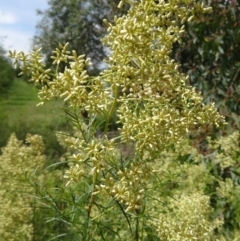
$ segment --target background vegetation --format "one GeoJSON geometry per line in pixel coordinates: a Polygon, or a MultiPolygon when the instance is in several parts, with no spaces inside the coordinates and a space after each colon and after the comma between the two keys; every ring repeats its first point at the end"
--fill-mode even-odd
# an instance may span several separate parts
{"type": "MultiPolygon", "coordinates": [[[[174,45],[172,56],[181,64],[180,71],[189,75],[189,84],[194,86],[202,93],[205,103],[215,102],[217,108],[226,118],[228,124],[224,129],[211,131],[206,128],[201,134],[196,128],[194,143],[199,152],[188,143],[184,143],[180,146],[170,146],[168,150],[163,151],[154,165],[164,179],[153,182],[152,196],[161,196],[162,205],[171,207],[166,211],[159,214],[159,220],[163,221],[158,230],[163,240],[176,240],[176,235],[166,237],[170,232],[166,223],[171,227],[175,234],[179,232],[179,227],[173,223],[181,224],[181,229],[187,223],[190,227],[199,221],[192,216],[194,209],[199,203],[210,202],[211,206],[205,213],[211,213],[212,220],[218,218],[223,220],[222,227],[217,229],[218,224],[208,223],[209,228],[216,228],[212,240],[220,240],[220,235],[224,236],[226,240],[239,240],[240,207],[239,198],[239,182],[240,140],[239,135],[240,121],[239,114],[240,84],[239,57],[240,31],[240,1],[212,1],[213,12],[206,15],[196,23],[186,23],[186,31],[181,43],[174,45]],[[205,199],[201,196],[192,196],[193,203],[188,203],[187,198],[191,195],[181,196],[180,193],[188,189],[201,190],[210,200],[205,199]],[[186,209],[192,210],[188,217],[186,214],[186,209]],[[210,134],[213,139],[205,137],[210,134]],[[187,219],[181,219],[185,214],[187,219]]],[[[61,131],[72,133],[73,127],[69,120],[77,121],[72,111],[67,110],[59,99],[53,99],[45,105],[36,108],[38,88],[21,79],[17,78],[11,64],[1,48],[0,65],[0,147],[6,146],[12,132],[16,133],[17,138],[24,142],[20,145],[28,147],[29,143],[25,139],[28,133],[42,135],[45,148],[41,153],[47,155],[43,166],[48,167],[42,175],[43,182],[35,179],[34,170],[30,170],[26,173],[22,172],[25,176],[35,192],[30,194],[38,197],[38,202],[31,202],[34,211],[30,222],[33,226],[33,236],[28,240],[78,240],[85,235],[82,231],[87,223],[80,223],[78,217],[85,214],[81,211],[84,207],[83,202],[89,198],[90,192],[83,196],[79,190],[90,190],[80,185],[71,186],[65,189],[64,172],[68,167],[66,163],[66,155],[60,158],[69,146],[69,143],[60,145],[55,133],[61,131]]],[[[49,8],[46,12],[38,12],[44,19],[37,25],[38,33],[33,43],[43,47],[43,53],[46,57],[46,63],[50,67],[50,52],[57,47],[58,43],[70,42],[70,49],[76,49],[78,54],[87,53],[87,56],[95,56],[94,69],[98,72],[98,64],[106,54],[106,49],[101,47],[99,39],[105,34],[106,30],[101,21],[102,17],[106,17],[111,20],[117,9],[118,1],[110,3],[106,0],[101,10],[97,1],[93,1],[89,4],[85,4],[81,1],[72,1],[67,4],[61,1],[50,1],[49,8]],[[78,17],[81,10],[81,18],[78,17]]],[[[119,240],[113,230],[126,228],[125,223],[115,219],[121,216],[115,209],[111,209],[109,216],[102,214],[106,220],[101,223],[97,218],[94,224],[100,229],[94,229],[92,240],[106,239],[119,240]],[[108,229],[109,222],[116,226],[112,229],[108,229]]],[[[6,162],[6,155],[2,149],[1,162],[8,165],[8,170],[1,164],[0,169],[2,183],[9,183],[3,174],[12,175],[11,170],[15,168],[6,162]]],[[[145,225],[143,232],[147,233],[143,240],[159,240],[150,223],[145,225]]],[[[21,180],[17,181],[19,185],[29,185],[21,180]]],[[[108,210],[110,203],[105,203],[106,207],[98,207],[108,210]]],[[[29,159],[34,160],[38,154],[34,153],[29,159]]],[[[12,192],[17,192],[18,188],[11,188],[12,192]]],[[[99,118],[98,126],[104,119],[99,118]]],[[[15,153],[21,151],[16,146],[15,153]]],[[[203,214],[202,218],[210,219],[203,214]]],[[[128,6],[121,11],[125,12],[128,6]]],[[[18,160],[22,157],[13,157],[18,160]]]]}
{"type": "Polygon", "coordinates": [[[205,15],[202,21],[189,23],[186,24],[186,31],[181,43],[175,46],[174,55],[181,65],[181,71],[189,75],[189,84],[194,86],[197,90],[201,92],[204,98],[205,103],[214,102],[220,113],[225,116],[227,121],[228,121],[227,132],[231,132],[231,129],[240,128],[240,120],[239,116],[240,110],[240,88],[239,90],[240,82],[240,58],[239,54],[240,48],[240,6],[239,1],[235,0],[225,1],[217,1],[213,0],[210,4],[213,10],[211,14],[205,15]]]}
{"type": "Polygon", "coordinates": [[[102,20],[105,19],[112,21],[115,15],[121,15],[121,13],[126,12],[127,6],[121,9],[116,8],[119,2],[118,0],[106,0],[102,1],[96,0],[92,0],[87,2],[82,0],[73,0],[69,1],[59,0],[50,0],[48,9],[44,11],[39,10],[38,13],[43,19],[36,25],[37,32],[34,37],[33,46],[38,46],[42,48],[42,52],[46,57],[46,63],[49,68],[51,65],[51,58],[52,50],[58,47],[59,43],[64,44],[68,42],[70,49],[75,50],[79,56],[80,55],[84,54],[92,59],[93,65],[90,70],[92,74],[97,74],[105,57],[107,52],[102,45],[101,40],[106,34],[106,27],[102,20]]]}
{"type": "Polygon", "coordinates": [[[51,159],[57,160],[60,156],[62,152],[62,149],[58,143],[55,134],[55,132],[62,130],[71,130],[65,115],[62,111],[63,106],[61,102],[57,100],[52,100],[48,105],[36,107],[39,102],[37,95],[38,91],[36,87],[19,78],[14,78],[8,90],[7,95],[3,94],[2,95],[0,114],[1,121],[0,134],[0,142],[1,146],[5,146],[9,137],[13,131],[20,140],[24,140],[24,139],[28,133],[41,135],[43,137],[46,148],[46,155],[51,159]]]}
{"type": "Polygon", "coordinates": [[[6,56],[6,53],[2,46],[0,45],[0,80],[0,93],[6,93],[9,88],[15,77],[15,72],[9,60],[6,56]]]}

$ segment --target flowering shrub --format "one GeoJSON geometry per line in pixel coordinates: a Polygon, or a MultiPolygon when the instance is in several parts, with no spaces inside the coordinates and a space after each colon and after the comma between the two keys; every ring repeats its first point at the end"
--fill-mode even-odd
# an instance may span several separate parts
{"type": "MultiPolygon", "coordinates": [[[[91,65],[90,60],[67,50],[68,43],[53,51],[53,63],[56,67],[56,73],[44,68],[43,59],[38,49],[29,55],[22,53],[9,53],[15,60],[15,65],[21,64],[22,73],[30,74],[35,84],[43,87],[39,90],[40,105],[55,97],[63,98],[66,105],[66,111],[76,127],[75,135],[60,135],[60,140],[69,149],[63,158],[69,166],[65,173],[66,185],[64,192],[64,208],[60,210],[55,204],[61,219],[66,224],[73,240],[154,240],[211,240],[214,230],[222,225],[222,219],[209,219],[212,211],[209,197],[205,195],[200,183],[196,185],[189,173],[193,173],[193,167],[205,174],[205,170],[198,161],[191,166],[184,157],[184,164],[178,158],[177,151],[171,150],[175,145],[181,153],[191,129],[218,126],[224,123],[223,119],[216,111],[213,104],[203,105],[201,96],[192,88],[186,84],[187,77],[179,73],[177,63],[169,57],[174,42],[179,41],[184,29],[181,25],[186,21],[198,20],[205,13],[211,10],[194,1],[179,0],[169,2],[148,0],[128,1],[131,7],[127,15],[114,20],[114,25],[104,20],[108,28],[108,34],[102,41],[110,50],[110,54],[106,62],[109,67],[96,77],[92,77],[87,74],[86,68],[91,65]],[[119,135],[113,138],[109,136],[110,119],[114,114],[118,115],[119,135]],[[121,145],[132,146],[131,156],[125,156],[121,145]],[[69,66],[62,72],[58,71],[58,66],[63,60],[69,66]],[[104,130],[101,131],[97,120],[100,115],[104,121],[104,130]]],[[[208,175],[196,176],[200,180],[208,179],[208,175]]],[[[120,1],[119,8],[123,5],[125,1],[120,1]]]]}
{"type": "Polygon", "coordinates": [[[212,233],[215,228],[221,226],[221,221],[216,219],[212,222],[209,221],[209,215],[212,211],[209,205],[209,197],[205,195],[197,193],[194,193],[189,195],[183,194],[176,196],[175,195],[169,205],[169,209],[174,211],[169,211],[165,213],[159,215],[158,228],[159,236],[164,240],[178,241],[183,240],[210,240],[209,233],[212,233]]]}
{"type": "Polygon", "coordinates": [[[1,185],[0,192],[0,230],[1,236],[0,240],[12,241],[19,241],[32,240],[33,236],[33,230],[34,200],[32,197],[34,194],[34,189],[31,189],[30,185],[26,185],[25,174],[34,172],[37,168],[41,168],[45,162],[45,156],[43,155],[44,147],[41,137],[36,135],[27,135],[25,144],[21,141],[17,140],[15,134],[12,134],[6,147],[2,148],[2,155],[0,155],[0,181],[1,185]]]}

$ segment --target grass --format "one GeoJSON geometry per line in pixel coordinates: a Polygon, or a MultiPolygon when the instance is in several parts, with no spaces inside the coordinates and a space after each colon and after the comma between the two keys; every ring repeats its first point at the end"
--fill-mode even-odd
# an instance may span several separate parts
{"type": "Polygon", "coordinates": [[[50,123],[54,121],[62,121],[62,117],[59,116],[62,114],[61,108],[62,106],[62,102],[58,100],[52,100],[42,106],[37,107],[37,104],[40,102],[37,96],[38,94],[38,90],[34,85],[21,80],[15,80],[10,90],[6,99],[2,101],[3,107],[5,105],[6,113],[11,116],[10,120],[10,124],[17,123],[20,119],[24,119],[25,123],[40,122],[46,122],[50,123]]]}
{"type": "Polygon", "coordinates": [[[55,133],[62,130],[67,130],[70,128],[66,118],[65,119],[64,113],[61,109],[63,106],[63,102],[57,99],[52,100],[41,106],[36,107],[39,102],[38,96],[38,89],[32,84],[27,82],[20,79],[16,79],[13,83],[7,94],[0,101],[0,120],[1,124],[0,131],[0,146],[4,146],[6,144],[7,140],[12,132],[16,132],[18,139],[24,139],[27,133],[35,134],[39,134],[43,136],[47,150],[47,155],[54,156],[57,152],[57,156],[59,156],[59,151],[60,147],[56,140],[55,133]]]}

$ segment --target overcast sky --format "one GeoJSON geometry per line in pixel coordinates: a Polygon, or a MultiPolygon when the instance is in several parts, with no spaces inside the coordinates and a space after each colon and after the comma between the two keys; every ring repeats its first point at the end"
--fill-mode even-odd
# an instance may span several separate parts
{"type": "Polygon", "coordinates": [[[22,50],[26,52],[30,50],[31,43],[31,39],[34,35],[36,31],[35,27],[37,23],[42,17],[36,15],[36,9],[44,10],[48,8],[47,0],[0,0],[0,43],[3,43],[4,48],[7,50],[14,50],[20,51],[22,50]],[[1,39],[4,37],[4,40],[1,39]]]}

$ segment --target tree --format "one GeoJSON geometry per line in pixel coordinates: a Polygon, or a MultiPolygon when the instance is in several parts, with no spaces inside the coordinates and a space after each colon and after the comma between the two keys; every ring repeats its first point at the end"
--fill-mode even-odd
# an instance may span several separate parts
{"type": "MultiPolygon", "coordinates": [[[[52,50],[56,48],[59,43],[66,44],[64,43],[69,42],[70,49],[75,49],[78,55],[85,54],[92,59],[94,65],[94,69],[97,69],[105,56],[106,52],[100,40],[106,33],[106,28],[102,20],[106,18],[109,19],[113,19],[114,14],[118,13],[118,15],[122,12],[116,11],[118,0],[94,0],[90,1],[76,0],[49,0],[49,9],[42,11],[38,10],[38,14],[42,16],[42,20],[36,25],[37,31],[32,44],[42,47],[42,52],[45,56],[47,65],[49,66],[51,62],[51,58],[52,50]]],[[[126,8],[122,10],[125,11],[126,8]]]]}
{"type": "Polygon", "coordinates": [[[6,53],[4,49],[0,44],[0,94],[6,93],[6,92],[12,83],[15,77],[15,72],[10,61],[9,60],[5,55],[5,53],[6,53]]]}
{"type": "Polygon", "coordinates": [[[189,83],[202,93],[205,103],[215,102],[217,107],[221,114],[225,116],[230,123],[231,128],[240,128],[240,91],[239,87],[240,81],[240,43],[240,0],[218,1],[211,1],[212,13],[204,16],[202,21],[186,24],[186,31],[180,45],[175,46],[175,57],[181,64],[181,71],[189,75],[189,83]]]}

